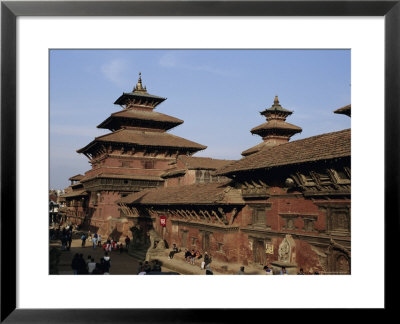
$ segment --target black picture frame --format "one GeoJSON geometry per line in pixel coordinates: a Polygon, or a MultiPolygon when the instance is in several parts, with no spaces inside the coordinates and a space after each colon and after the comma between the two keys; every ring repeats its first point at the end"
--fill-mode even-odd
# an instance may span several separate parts
{"type": "MultiPolygon", "coordinates": [[[[99,323],[139,323],[158,322],[162,323],[223,322],[232,322],[243,314],[244,309],[214,309],[211,316],[203,310],[195,309],[81,309],[77,310],[65,309],[16,309],[16,302],[16,209],[17,205],[16,162],[16,127],[16,19],[20,16],[384,16],[385,26],[385,186],[385,265],[376,265],[371,255],[371,269],[365,269],[373,274],[372,269],[385,266],[385,310],[389,310],[396,306],[396,298],[391,297],[398,282],[396,269],[390,267],[390,262],[396,259],[397,251],[393,238],[397,238],[399,233],[399,153],[400,64],[400,0],[388,1],[321,1],[276,1],[271,0],[251,1],[168,1],[1,1],[1,8],[1,242],[1,322],[8,323],[99,323]]],[[[265,310],[253,309],[250,317],[264,319],[265,310]]],[[[242,295],[238,291],[238,298],[250,298],[242,295]]],[[[376,194],[371,187],[371,197],[376,194]]]]}

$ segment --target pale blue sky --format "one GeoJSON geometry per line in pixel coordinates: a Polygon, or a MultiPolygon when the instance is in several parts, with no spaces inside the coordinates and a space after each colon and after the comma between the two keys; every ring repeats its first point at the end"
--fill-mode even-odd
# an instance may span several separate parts
{"type": "Polygon", "coordinates": [[[149,93],[168,98],[157,107],[156,111],[182,119],[184,123],[168,132],[205,145],[209,148],[194,155],[225,159],[240,159],[242,151],[261,142],[261,137],[250,134],[250,129],[263,123],[266,119],[258,113],[271,106],[275,95],[279,96],[280,104],[294,113],[286,121],[301,127],[303,132],[292,137],[293,140],[344,129],[350,127],[350,117],[334,114],[333,110],[351,103],[350,50],[50,50],[50,188],[62,189],[69,185],[68,178],[79,173],[84,174],[90,167],[87,157],[75,151],[91,142],[95,137],[110,132],[96,127],[112,113],[121,110],[120,106],[112,104],[122,93],[132,91],[141,71],[143,82],[149,93]]]}

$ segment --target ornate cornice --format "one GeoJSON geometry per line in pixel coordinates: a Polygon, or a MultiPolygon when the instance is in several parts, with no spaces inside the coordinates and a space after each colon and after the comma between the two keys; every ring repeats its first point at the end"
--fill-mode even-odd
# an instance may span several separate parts
{"type": "Polygon", "coordinates": [[[181,225],[193,227],[208,231],[229,232],[236,232],[240,231],[238,226],[226,225],[211,224],[207,223],[190,221],[178,220],[174,219],[170,222],[175,225],[181,225]]]}
{"type": "Polygon", "coordinates": [[[294,239],[304,240],[310,244],[323,247],[328,247],[331,243],[332,238],[341,245],[345,247],[350,250],[350,246],[351,240],[350,236],[342,237],[333,237],[332,235],[320,234],[311,234],[295,233],[287,231],[276,231],[265,228],[265,229],[254,227],[247,227],[245,228],[240,228],[240,231],[248,235],[249,236],[261,238],[279,237],[281,238],[288,234],[292,235],[294,239]]]}

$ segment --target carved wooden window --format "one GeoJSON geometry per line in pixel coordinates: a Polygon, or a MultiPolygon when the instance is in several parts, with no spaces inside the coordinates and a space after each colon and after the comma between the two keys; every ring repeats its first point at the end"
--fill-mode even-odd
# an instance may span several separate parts
{"type": "Polygon", "coordinates": [[[210,182],[210,173],[209,171],[205,171],[204,174],[204,182],[206,183],[210,182]]]}
{"type": "Polygon", "coordinates": [[[121,167],[131,167],[131,163],[128,161],[121,161],[121,167]]]}
{"type": "Polygon", "coordinates": [[[315,224],[317,217],[303,217],[304,225],[303,230],[307,232],[314,232],[315,230],[315,224]]]}
{"type": "Polygon", "coordinates": [[[147,169],[154,169],[154,161],[144,161],[144,168],[147,169]]]}
{"type": "Polygon", "coordinates": [[[349,229],[349,222],[347,213],[339,210],[340,211],[336,211],[332,212],[332,229],[335,230],[344,231],[348,231],[349,229]]]}
{"type": "Polygon", "coordinates": [[[196,246],[197,244],[197,238],[195,237],[190,238],[192,239],[192,246],[196,246]]]}
{"type": "Polygon", "coordinates": [[[221,243],[218,243],[218,252],[222,252],[220,253],[224,252],[223,249],[223,245],[225,244],[221,243]]]}
{"type": "Polygon", "coordinates": [[[196,170],[196,183],[202,182],[202,180],[203,172],[200,170],[196,170]]]}
{"type": "Polygon", "coordinates": [[[350,209],[345,207],[339,207],[335,208],[329,207],[327,209],[327,215],[328,221],[327,223],[328,231],[334,234],[339,235],[347,235],[349,234],[351,230],[350,213],[350,209]]]}
{"type": "Polygon", "coordinates": [[[293,230],[297,229],[295,222],[299,216],[298,214],[284,213],[279,213],[280,216],[284,221],[283,229],[289,230],[293,230]]]}
{"type": "Polygon", "coordinates": [[[252,216],[252,224],[255,225],[260,225],[265,226],[266,224],[266,206],[260,205],[255,205],[257,206],[252,206],[253,211],[252,216]]]}

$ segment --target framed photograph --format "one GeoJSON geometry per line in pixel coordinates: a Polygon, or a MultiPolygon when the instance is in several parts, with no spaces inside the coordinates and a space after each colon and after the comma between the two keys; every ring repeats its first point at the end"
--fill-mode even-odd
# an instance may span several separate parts
{"type": "MultiPolygon", "coordinates": [[[[268,309],[347,308],[391,309],[394,301],[388,296],[397,281],[388,262],[396,254],[394,238],[398,236],[398,179],[400,16],[400,1],[265,1],[90,1],[3,1],[1,5],[1,159],[1,321],[8,323],[33,322],[193,322],[224,322],[247,310],[263,316],[268,309]],[[230,243],[220,235],[212,236],[205,228],[217,228],[217,233],[233,231],[253,238],[243,243],[242,254],[260,264],[269,263],[276,272],[284,263],[294,273],[295,242],[315,238],[315,246],[326,246],[316,235],[325,225],[319,223],[318,209],[327,214],[325,238],[330,240],[331,249],[312,251],[328,262],[324,276],[287,277],[251,276],[124,276],[69,276],[67,272],[51,275],[49,251],[49,188],[63,186],[70,175],[71,185],[63,195],[66,205],[63,221],[74,219],[73,225],[86,225],[85,203],[94,208],[92,230],[122,241],[133,227],[139,230],[144,227],[134,211],[143,207],[168,245],[177,240],[191,248],[212,249],[213,255],[225,253],[220,259],[230,260],[226,248],[230,243]],[[263,220],[272,206],[260,199],[264,182],[247,183],[238,171],[252,172],[262,163],[250,155],[262,153],[259,135],[267,148],[302,131],[296,121],[296,95],[303,106],[343,103],[326,112],[352,116],[339,125],[316,121],[312,117],[326,114],[322,108],[300,117],[315,129],[314,134],[305,129],[301,139],[351,126],[351,196],[345,189],[350,178],[350,155],[345,166],[339,152],[327,175],[313,171],[308,174],[293,171],[284,184],[288,191],[301,188],[318,207],[315,211],[292,212],[282,193],[279,204],[287,204],[277,214],[283,230],[264,239],[260,233],[274,233],[274,225],[263,220]],[[196,156],[240,160],[212,174],[198,166],[193,169],[193,182],[210,183],[221,177],[235,178],[236,187],[223,192],[225,200],[240,186],[251,226],[236,229],[234,222],[245,214],[237,211],[241,205],[205,210],[188,200],[189,210],[175,207],[187,198],[167,187],[166,197],[179,196],[178,203],[162,202],[162,195],[136,197],[128,188],[143,184],[150,187],[158,181],[186,181],[178,167],[167,167],[162,176],[153,176],[154,158],[161,154],[166,162],[174,153],[186,161],[196,151],[202,150],[212,142],[211,153],[196,156]],[[79,174],[102,166],[102,150],[116,159],[109,169],[124,168],[133,169],[131,156],[139,155],[145,178],[133,174],[122,178],[115,172],[103,179],[102,172],[79,174]],[[111,198],[107,195],[115,184],[127,187],[118,191],[118,208],[127,225],[101,221],[109,210],[96,207],[111,198]],[[53,151],[58,153],[58,161],[70,159],[63,147],[73,148],[87,157],[92,164],[76,175],[61,162],[55,171],[53,151]],[[161,115],[168,110],[150,112],[170,94],[172,101],[182,93],[188,109],[182,114],[161,115]],[[105,99],[111,86],[123,93],[115,102],[131,115],[118,117],[113,109],[107,112],[100,102],[105,99]],[[342,208],[331,208],[332,193],[313,195],[313,185],[319,192],[330,185],[341,192],[342,208]],[[181,230],[190,219],[207,221],[207,226],[198,226],[201,237],[181,230]],[[243,145],[242,155],[254,167],[249,171],[239,157],[223,155],[235,146],[243,145]],[[208,98],[221,91],[220,111],[207,111],[208,98]],[[326,78],[311,83],[308,90],[300,82],[317,75],[312,69],[325,72],[326,78]],[[281,80],[300,62],[303,67],[298,80],[281,80]],[[238,109],[260,94],[266,100],[258,107],[238,109]],[[120,138],[103,140],[119,132],[131,133],[128,147],[120,138]],[[259,115],[257,109],[268,121],[263,125],[251,124],[250,114],[259,115]],[[166,142],[154,149],[139,132],[166,142]],[[247,134],[239,127],[245,123],[248,131],[256,135],[252,145],[241,139],[247,134]],[[172,135],[164,132],[180,124],[181,115],[189,127],[180,133],[174,128],[172,135]],[[345,83],[342,98],[337,98],[335,87],[340,82],[345,83]],[[153,86],[165,85],[165,93],[151,90],[153,86]],[[281,125],[280,132],[271,130],[271,121],[281,125]],[[280,91],[294,102],[287,107],[280,91]],[[81,190],[80,183],[86,181],[87,187],[104,189],[81,190]],[[225,145],[230,127],[232,143],[225,145]],[[242,90],[242,94],[233,101],[229,98],[242,90]],[[62,175],[65,180],[55,180],[54,174],[62,175]],[[161,205],[160,209],[148,208],[151,204],[161,205]],[[367,280],[370,294],[363,291],[367,280]],[[78,139],[77,134],[84,130],[86,135],[78,139]],[[111,135],[95,128],[111,130],[111,135]],[[99,83],[100,75],[109,82],[99,83]],[[204,311],[213,309],[212,318],[204,311]],[[284,58],[291,52],[293,60],[284,58]],[[212,132],[220,124],[220,132],[212,132]],[[296,231],[301,222],[302,232],[296,231]]],[[[343,151],[342,134],[323,143],[343,151]]],[[[313,262],[304,258],[305,271],[319,272],[313,262]]],[[[156,249],[160,238],[149,230],[149,241],[156,249]]],[[[136,239],[118,246],[122,247],[138,243],[136,239]]],[[[50,215],[50,222],[59,223],[60,219],[50,215]]]]}

